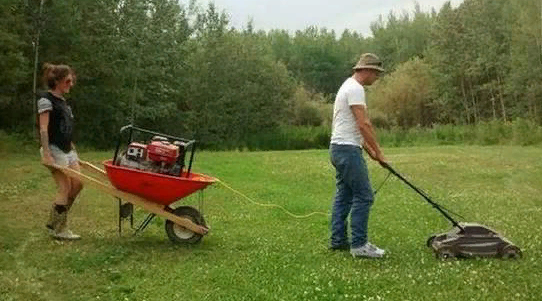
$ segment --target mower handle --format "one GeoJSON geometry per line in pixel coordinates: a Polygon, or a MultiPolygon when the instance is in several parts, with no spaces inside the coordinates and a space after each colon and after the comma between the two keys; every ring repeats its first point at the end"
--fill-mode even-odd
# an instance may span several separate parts
{"type": "Polygon", "coordinates": [[[437,203],[432,200],[427,194],[417,187],[411,183],[405,178],[391,167],[387,162],[380,161],[379,164],[397,177],[401,180],[420,195],[429,203],[449,220],[453,225],[457,227],[462,231],[465,231],[458,222],[454,219],[437,203]]]}
{"type": "Polygon", "coordinates": [[[392,169],[391,167],[388,163],[383,161],[379,161],[378,163],[384,168],[390,171],[390,173],[392,169]]]}

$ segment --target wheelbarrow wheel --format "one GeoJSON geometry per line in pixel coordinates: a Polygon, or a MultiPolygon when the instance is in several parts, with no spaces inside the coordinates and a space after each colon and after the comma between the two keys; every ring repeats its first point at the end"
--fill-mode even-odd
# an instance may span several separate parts
{"type": "MultiPolygon", "coordinates": [[[[168,219],[165,224],[165,230],[170,240],[175,243],[188,244],[195,244],[201,241],[202,235],[194,232],[174,223],[168,219]]],[[[205,221],[203,217],[198,210],[192,207],[188,206],[182,206],[173,210],[172,213],[180,217],[189,219],[197,225],[206,226],[205,221]]]]}

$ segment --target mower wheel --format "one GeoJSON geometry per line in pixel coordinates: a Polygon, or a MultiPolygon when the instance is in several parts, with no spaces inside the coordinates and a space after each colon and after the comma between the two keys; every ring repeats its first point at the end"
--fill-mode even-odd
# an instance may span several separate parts
{"type": "Polygon", "coordinates": [[[436,237],[436,235],[431,235],[433,236],[429,237],[426,243],[427,247],[432,247],[432,244],[434,240],[436,237]]]}
{"type": "Polygon", "coordinates": [[[443,248],[441,248],[435,251],[436,258],[438,259],[445,260],[449,260],[454,258],[456,257],[455,253],[449,248],[445,247],[443,248]]]}
{"type": "MultiPolygon", "coordinates": [[[[169,220],[167,220],[165,224],[165,230],[170,240],[175,243],[188,244],[195,244],[200,242],[203,236],[201,234],[193,232],[169,220]]],[[[172,213],[180,217],[189,219],[196,224],[202,226],[206,226],[205,221],[203,217],[198,210],[192,207],[188,206],[182,206],[173,210],[172,213]]]]}
{"type": "Polygon", "coordinates": [[[520,249],[517,247],[513,245],[508,245],[504,247],[501,252],[501,257],[504,259],[518,259],[522,257],[522,253],[520,249]]]}

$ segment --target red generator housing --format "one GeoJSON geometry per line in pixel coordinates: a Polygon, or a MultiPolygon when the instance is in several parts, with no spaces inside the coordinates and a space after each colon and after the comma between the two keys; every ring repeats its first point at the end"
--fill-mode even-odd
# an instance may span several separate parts
{"type": "Polygon", "coordinates": [[[164,162],[168,164],[172,164],[176,161],[179,154],[179,148],[171,143],[163,141],[152,141],[147,147],[147,153],[150,160],[157,162],[164,162]]]}

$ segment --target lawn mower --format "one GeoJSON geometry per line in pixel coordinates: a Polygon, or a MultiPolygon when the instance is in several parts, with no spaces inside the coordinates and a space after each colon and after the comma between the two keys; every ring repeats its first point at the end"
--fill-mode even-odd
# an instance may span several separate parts
{"type": "Polygon", "coordinates": [[[484,225],[476,223],[460,223],[450,216],[446,209],[429,198],[427,194],[412,184],[396,171],[387,163],[381,161],[381,166],[397,177],[420,195],[452,223],[453,227],[450,231],[443,233],[430,236],[427,241],[427,246],[433,250],[437,258],[442,259],[449,259],[459,257],[467,258],[470,257],[495,257],[515,259],[522,256],[521,249],[492,229],[484,225]]]}

